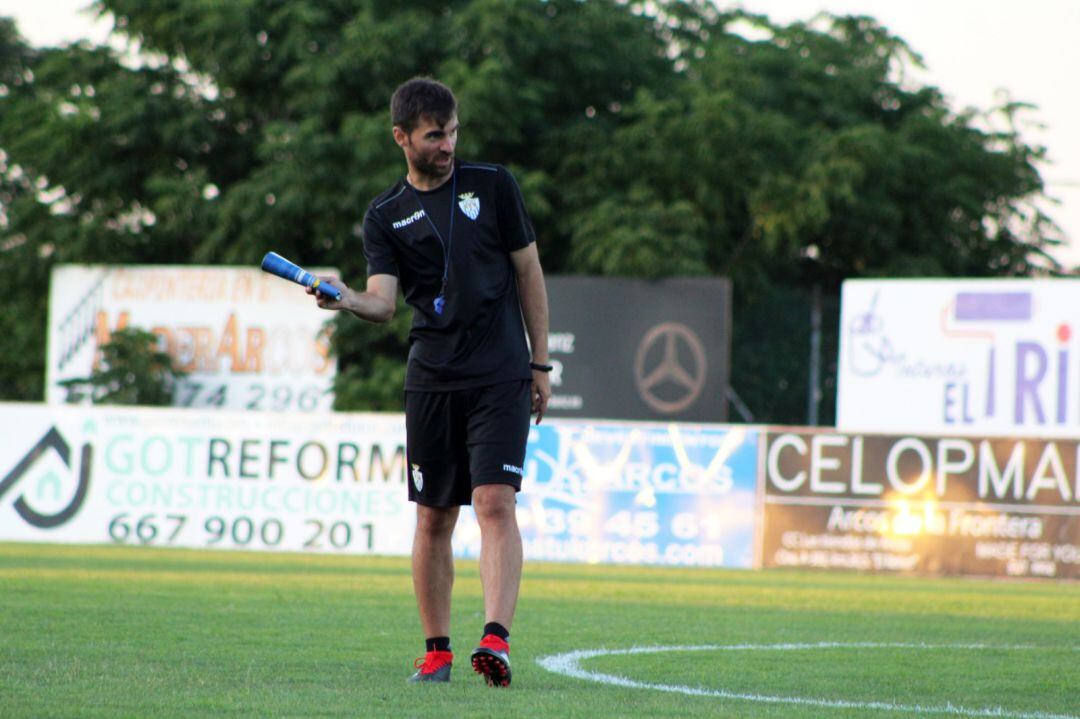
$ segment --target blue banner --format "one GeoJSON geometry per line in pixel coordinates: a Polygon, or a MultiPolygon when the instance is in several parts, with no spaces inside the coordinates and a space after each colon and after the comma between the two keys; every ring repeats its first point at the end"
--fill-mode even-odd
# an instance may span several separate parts
{"type": "MultiPolygon", "coordinates": [[[[525,557],[529,560],[679,566],[715,566],[749,568],[753,566],[758,438],[757,430],[733,426],[593,422],[552,420],[531,430],[522,491],[518,498],[518,519],[522,531],[525,557]]],[[[477,557],[481,537],[471,510],[465,507],[453,542],[458,557],[477,557]]]]}

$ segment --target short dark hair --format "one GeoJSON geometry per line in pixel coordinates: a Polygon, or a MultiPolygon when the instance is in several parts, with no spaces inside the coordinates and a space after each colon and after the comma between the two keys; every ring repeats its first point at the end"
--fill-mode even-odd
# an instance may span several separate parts
{"type": "Polygon", "coordinates": [[[425,77],[415,77],[400,85],[395,91],[391,99],[391,116],[392,124],[407,132],[411,132],[425,116],[441,126],[446,124],[457,112],[457,101],[452,91],[445,85],[433,79],[425,77]]]}

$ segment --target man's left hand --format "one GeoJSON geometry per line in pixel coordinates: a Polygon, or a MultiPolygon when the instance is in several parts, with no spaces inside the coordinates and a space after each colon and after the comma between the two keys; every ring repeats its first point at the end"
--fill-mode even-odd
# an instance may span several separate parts
{"type": "Polygon", "coordinates": [[[551,394],[550,381],[549,373],[533,369],[532,374],[531,399],[531,411],[537,415],[536,424],[539,425],[546,411],[551,394]]]}

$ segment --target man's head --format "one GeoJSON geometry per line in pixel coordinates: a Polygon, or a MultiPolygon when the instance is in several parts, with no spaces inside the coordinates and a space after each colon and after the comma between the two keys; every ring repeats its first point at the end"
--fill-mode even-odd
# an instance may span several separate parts
{"type": "Polygon", "coordinates": [[[457,102],[453,92],[445,85],[431,78],[418,77],[401,84],[395,91],[391,99],[391,113],[392,125],[401,129],[408,134],[417,127],[424,117],[438,125],[443,126],[457,114],[457,102]]]}
{"type": "Polygon", "coordinates": [[[394,139],[404,152],[410,171],[410,179],[425,184],[439,184],[451,174],[458,127],[456,99],[450,89],[441,83],[428,78],[414,78],[398,87],[391,98],[391,112],[394,139]]]}

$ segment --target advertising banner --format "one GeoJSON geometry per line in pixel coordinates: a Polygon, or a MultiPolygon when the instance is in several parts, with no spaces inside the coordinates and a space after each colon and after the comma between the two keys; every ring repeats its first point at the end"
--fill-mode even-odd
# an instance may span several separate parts
{"type": "Polygon", "coordinates": [[[837,426],[846,431],[1058,437],[1080,437],[1080,280],[850,280],[843,284],[838,385],[837,426]]]}
{"type": "Polygon", "coordinates": [[[1080,441],[960,437],[891,436],[770,428],[766,436],[762,565],[768,567],[804,567],[921,574],[1080,578],[1080,441]]]}
{"type": "Polygon", "coordinates": [[[724,422],[727,416],[727,391],[730,363],[731,307],[729,281],[721,278],[686,278],[651,281],[592,277],[548,276],[547,281],[550,309],[549,351],[552,362],[550,416],[561,417],[702,422],[724,422]]]}
{"type": "MultiPolygon", "coordinates": [[[[752,567],[754,555],[758,433],[748,428],[692,425],[598,422],[561,420],[532,427],[523,488],[518,499],[518,520],[522,531],[525,557],[534,560],[677,566],[752,567]]],[[[454,541],[457,556],[479,556],[479,533],[473,513],[464,507],[454,541]]]]}
{"type": "Polygon", "coordinates": [[[399,416],[360,414],[241,413],[198,410],[69,407],[34,404],[0,404],[0,541],[129,544],[178,547],[323,552],[408,554],[412,543],[415,510],[406,502],[404,430],[399,416]]]}
{"type": "MultiPolygon", "coordinates": [[[[408,555],[411,551],[416,509],[407,501],[404,419],[402,415],[337,413],[325,415],[0,404],[0,541],[103,543],[201,548],[408,555]]],[[[532,428],[517,509],[528,559],[682,566],[751,567],[754,553],[758,433],[750,429],[694,425],[662,425],[554,420],[532,428]]],[[[470,508],[463,508],[453,542],[459,557],[476,557],[479,551],[479,531],[470,508]]]]}
{"type": "Polygon", "coordinates": [[[64,404],[68,391],[58,384],[62,380],[88,377],[100,359],[100,349],[117,329],[135,327],[155,333],[180,370],[187,372],[173,400],[178,406],[223,409],[302,411],[328,410],[333,406],[332,386],[337,362],[329,355],[328,313],[317,308],[300,287],[254,268],[177,266],[106,266],[59,265],[52,271],[45,401],[64,404]]]}

